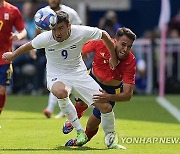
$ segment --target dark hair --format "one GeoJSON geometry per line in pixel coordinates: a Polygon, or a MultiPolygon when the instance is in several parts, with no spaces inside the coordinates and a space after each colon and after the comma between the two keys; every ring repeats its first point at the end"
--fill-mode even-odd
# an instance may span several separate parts
{"type": "Polygon", "coordinates": [[[64,21],[66,24],[69,24],[69,16],[66,12],[62,11],[56,11],[57,17],[57,24],[58,24],[64,21]]]}
{"type": "Polygon", "coordinates": [[[123,36],[125,35],[126,36],[130,39],[134,41],[136,38],[135,32],[134,34],[129,28],[123,27],[122,28],[118,28],[117,32],[116,33],[116,39],[118,39],[123,36]]]}

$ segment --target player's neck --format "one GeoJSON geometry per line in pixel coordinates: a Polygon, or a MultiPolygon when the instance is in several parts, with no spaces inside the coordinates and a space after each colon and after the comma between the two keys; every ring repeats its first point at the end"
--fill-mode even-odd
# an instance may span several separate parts
{"type": "Polygon", "coordinates": [[[60,10],[60,5],[59,7],[53,8],[51,6],[51,10],[52,8],[54,12],[55,10],[55,12],[60,10]]]}

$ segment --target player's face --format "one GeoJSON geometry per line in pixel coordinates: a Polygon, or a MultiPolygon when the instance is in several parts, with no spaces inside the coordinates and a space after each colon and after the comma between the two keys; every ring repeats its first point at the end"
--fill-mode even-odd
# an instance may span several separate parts
{"type": "Polygon", "coordinates": [[[59,10],[59,6],[61,2],[61,0],[48,0],[49,5],[51,8],[52,9],[55,11],[58,11],[59,10]]]}
{"type": "Polygon", "coordinates": [[[130,52],[132,45],[134,41],[130,39],[126,36],[125,35],[121,37],[120,36],[119,40],[117,40],[115,49],[116,51],[117,57],[118,55],[118,59],[124,59],[129,52],[130,52]]]}
{"type": "Polygon", "coordinates": [[[67,39],[68,39],[70,35],[70,31],[71,25],[69,24],[67,25],[64,21],[56,25],[56,27],[52,30],[53,38],[58,42],[62,42],[67,39]]]}

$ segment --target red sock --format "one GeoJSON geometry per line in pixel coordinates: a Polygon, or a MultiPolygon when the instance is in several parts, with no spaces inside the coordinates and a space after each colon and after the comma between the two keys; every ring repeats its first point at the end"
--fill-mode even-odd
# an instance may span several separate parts
{"type": "Polygon", "coordinates": [[[84,112],[88,107],[85,103],[85,105],[80,105],[79,102],[75,102],[75,106],[77,113],[79,119],[82,117],[84,112]]]}
{"type": "Polygon", "coordinates": [[[4,94],[2,95],[0,95],[0,115],[2,111],[5,103],[6,95],[4,94]]]}
{"type": "Polygon", "coordinates": [[[97,134],[98,130],[98,127],[96,130],[90,131],[86,128],[86,131],[85,132],[88,138],[88,141],[90,141],[93,136],[97,134]]]}

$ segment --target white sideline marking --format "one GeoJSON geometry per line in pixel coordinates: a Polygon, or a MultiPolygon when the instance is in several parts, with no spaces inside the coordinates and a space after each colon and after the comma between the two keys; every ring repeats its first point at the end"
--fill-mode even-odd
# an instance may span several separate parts
{"type": "Polygon", "coordinates": [[[178,109],[174,106],[166,99],[163,97],[159,97],[156,99],[159,104],[163,107],[172,115],[180,122],[180,110],[178,109]]]}

